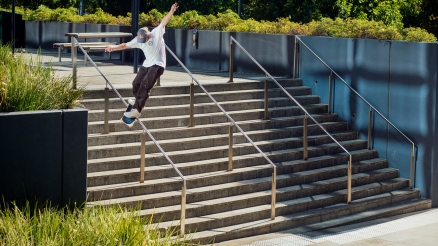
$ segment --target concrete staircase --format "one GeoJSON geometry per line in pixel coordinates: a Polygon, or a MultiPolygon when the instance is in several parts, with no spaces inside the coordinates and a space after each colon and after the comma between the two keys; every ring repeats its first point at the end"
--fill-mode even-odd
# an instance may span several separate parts
{"type": "MultiPolygon", "coordinates": [[[[189,86],[155,87],[140,118],[187,180],[186,234],[191,233],[190,238],[194,241],[204,243],[218,242],[282,230],[294,227],[346,217],[343,224],[430,208],[430,200],[419,198],[419,189],[408,189],[408,180],[399,177],[399,171],[389,167],[387,160],[380,158],[375,150],[368,150],[366,141],[358,138],[357,132],[348,128],[347,122],[338,121],[337,114],[327,114],[327,105],[321,104],[319,97],[311,94],[311,89],[303,86],[301,80],[283,79],[279,82],[353,155],[353,202],[346,204],[347,155],[313,123],[309,121],[309,159],[303,162],[302,133],[303,112],[271,82],[269,92],[269,120],[263,120],[263,82],[247,80],[231,83],[208,84],[204,86],[256,144],[277,166],[276,219],[270,220],[271,184],[272,167],[239,132],[234,132],[234,148],[233,171],[228,172],[228,119],[197,85],[195,93],[195,127],[189,127],[189,86]],[[360,219],[352,216],[361,214],[360,219]]],[[[113,94],[110,100],[110,134],[103,134],[103,91],[86,91],[82,104],[89,109],[88,186],[88,205],[115,204],[131,207],[141,204],[141,216],[154,216],[159,228],[179,227],[182,182],[180,178],[152,141],[147,140],[145,182],[139,183],[140,149],[142,130],[137,122],[131,130],[119,120],[126,106],[113,94]]],[[[130,88],[118,91],[125,99],[132,98],[130,88]]]]}

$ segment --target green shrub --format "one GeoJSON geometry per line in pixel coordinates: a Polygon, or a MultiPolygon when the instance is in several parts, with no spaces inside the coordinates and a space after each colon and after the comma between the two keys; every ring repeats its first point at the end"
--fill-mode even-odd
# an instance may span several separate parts
{"type": "Polygon", "coordinates": [[[83,88],[75,89],[71,89],[71,76],[63,77],[62,78],[56,77],[54,72],[50,64],[47,65],[42,62],[40,54],[37,54],[35,59],[23,52],[12,54],[10,45],[0,46],[0,81],[1,87],[0,112],[29,111],[36,110],[67,109],[74,107],[82,95],[84,90],[83,88]]]}
{"type": "Polygon", "coordinates": [[[433,42],[437,41],[437,39],[433,34],[429,33],[425,30],[420,28],[408,28],[404,29],[405,36],[404,34],[404,40],[412,42],[433,42]]]}
{"type": "Polygon", "coordinates": [[[190,244],[185,242],[183,238],[171,238],[173,231],[168,230],[162,233],[153,223],[151,218],[143,218],[137,215],[138,210],[134,209],[129,210],[118,206],[107,206],[87,207],[83,209],[76,208],[72,209],[58,209],[47,206],[40,208],[30,209],[28,204],[21,209],[14,205],[0,211],[0,245],[46,245],[50,246],[65,245],[79,245],[84,246],[93,245],[183,245],[190,244]]]}
{"type": "MultiPolygon", "coordinates": [[[[268,21],[256,21],[253,19],[242,20],[237,13],[230,10],[215,15],[199,15],[198,12],[193,10],[184,12],[179,15],[174,15],[168,23],[168,27],[175,28],[227,31],[299,35],[323,36],[347,38],[362,38],[384,40],[403,40],[415,42],[435,42],[437,38],[423,29],[417,28],[409,28],[405,29],[401,28],[400,15],[383,15],[387,19],[380,21],[369,21],[361,17],[354,19],[344,19],[338,18],[334,19],[326,18],[322,18],[318,21],[314,21],[304,24],[295,23],[290,21],[290,18],[279,18],[276,22],[268,21]]],[[[132,13],[128,13],[126,17],[119,16],[115,17],[105,13],[101,9],[97,9],[95,13],[89,14],[82,16],[77,15],[77,10],[73,8],[51,10],[44,6],[40,6],[37,10],[33,11],[17,8],[17,13],[23,14],[24,19],[39,21],[60,21],[94,23],[122,25],[131,25],[132,13]]],[[[166,13],[161,13],[154,9],[147,13],[141,13],[139,16],[139,26],[157,26],[166,13]]],[[[387,13],[388,3],[384,3],[387,5],[380,5],[379,12],[374,13],[377,17],[383,13],[387,13]]]]}

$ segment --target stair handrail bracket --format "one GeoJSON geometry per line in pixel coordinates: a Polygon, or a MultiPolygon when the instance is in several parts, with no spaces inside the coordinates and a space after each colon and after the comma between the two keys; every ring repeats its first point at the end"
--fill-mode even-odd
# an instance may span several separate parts
{"type": "MultiPolygon", "coordinates": [[[[412,190],[415,186],[414,184],[415,180],[415,143],[399,129],[380,112],[370,103],[362,96],[350,85],[338,74],[307,45],[304,43],[298,35],[295,35],[295,39],[301,44],[312,54],[325,66],[329,69],[331,74],[330,77],[330,81],[333,73],[341,81],[357,96],[371,108],[370,113],[375,112],[391,126],[401,135],[412,145],[410,160],[410,173],[409,186],[412,190]]],[[[370,139],[371,120],[369,120],[369,126],[368,135],[370,139]]],[[[296,67],[295,63],[293,67],[296,67]]]]}
{"type": "MultiPolygon", "coordinates": [[[[249,53],[234,37],[230,36],[230,42],[231,44],[235,43],[267,76],[301,109],[304,113],[304,119],[305,125],[307,121],[306,116],[313,120],[314,123],[341,148],[349,157],[349,160],[347,166],[347,203],[351,202],[352,168],[352,154],[333,137],[321,124],[317,122],[315,118],[311,116],[311,114],[291,95],[289,93],[275,78],[271,75],[257,62],[255,58],[250,55],[249,53]]],[[[229,70],[232,71],[233,67],[231,66],[233,58],[234,51],[230,50],[230,66],[229,70]]],[[[307,154],[307,147],[305,143],[303,154],[306,161],[307,154]]],[[[303,136],[303,143],[308,141],[303,136]]],[[[234,81],[232,77],[228,81],[234,81]]],[[[306,126],[304,131],[307,132],[307,128],[306,126]]],[[[230,77],[233,74],[230,71],[230,77]]],[[[231,49],[234,46],[230,45],[231,49]]]]}
{"type": "MultiPolygon", "coordinates": [[[[168,161],[176,172],[183,182],[183,186],[181,192],[181,207],[180,230],[180,236],[183,237],[185,233],[185,221],[186,199],[187,180],[181,173],[174,163],[165,152],[160,145],[153,136],[140,119],[136,118],[136,119],[141,126],[143,130],[143,134],[147,133],[150,138],[168,161]]],[[[108,112],[108,108],[109,95],[108,84],[124,104],[126,107],[128,104],[123,98],[116,88],[112,84],[102,72],[86,51],[83,48],[75,37],[72,37],[72,39],[77,46],[81,49],[86,59],[88,59],[98,71],[106,81],[105,96],[105,114],[109,113],[108,112]]],[[[142,177],[144,177],[144,163],[142,163],[140,170],[140,182],[143,183],[142,177]]],[[[103,117],[105,118],[104,133],[108,133],[110,132],[105,132],[108,127],[108,116],[106,115],[103,117]]],[[[142,136],[142,151],[141,155],[144,157],[145,152],[143,151],[145,147],[144,142],[145,137],[142,136]]],[[[72,47],[72,52],[76,52],[76,45],[72,47]]]]}
{"type": "MultiPolygon", "coordinates": [[[[271,190],[271,220],[275,220],[276,189],[276,185],[277,167],[267,156],[252,140],[243,130],[236,122],[223,108],[213,97],[204,87],[193,75],[189,70],[180,60],[169,47],[165,45],[166,49],[189,75],[192,79],[191,89],[193,86],[193,81],[195,81],[198,85],[215,104],[221,110],[231,123],[234,126],[239,130],[242,134],[255,148],[273,168],[273,173],[272,175],[273,179],[271,182],[272,189],[271,190]]],[[[193,126],[193,118],[190,121],[190,126],[193,126]]],[[[191,118],[193,117],[193,113],[191,112],[191,118]]],[[[193,91],[190,93],[193,94],[193,91]]]]}

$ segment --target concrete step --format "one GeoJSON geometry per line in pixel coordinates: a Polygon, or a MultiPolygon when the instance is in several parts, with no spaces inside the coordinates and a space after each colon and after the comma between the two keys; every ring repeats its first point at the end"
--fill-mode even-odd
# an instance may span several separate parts
{"type": "MultiPolygon", "coordinates": [[[[182,186],[182,179],[178,177],[155,179],[146,179],[143,183],[139,183],[139,174],[136,182],[128,182],[121,184],[116,184],[88,187],[88,201],[103,200],[142,195],[180,190],[182,186]]],[[[335,177],[346,175],[346,168],[337,166],[342,164],[346,165],[348,156],[341,156],[338,158],[312,158],[307,161],[298,160],[281,163],[277,166],[277,175],[286,175],[286,178],[293,178],[283,184],[285,185],[306,183],[316,181],[322,177],[321,170],[325,172],[325,175],[335,175],[335,177]],[[301,176],[291,175],[292,172],[309,172],[312,176],[301,176]],[[309,181],[309,177],[314,179],[309,181]]],[[[216,185],[223,185],[227,183],[246,181],[253,179],[271,177],[274,168],[269,164],[253,166],[247,166],[233,169],[233,171],[222,170],[190,175],[185,175],[187,185],[190,189],[216,185]]],[[[354,157],[360,160],[356,161],[365,165],[354,165],[358,172],[364,172],[379,168],[383,168],[387,167],[387,162],[383,160],[373,159],[369,161],[359,159],[360,158],[369,157],[370,153],[356,153],[354,157]]],[[[277,181],[277,186],[282,188],[282,183],[277,181]]],[[[208,191],[212,195],[217,195],[208,191]]],[[[100,182],[106,182],[105,180],[100,182]]]]}
{"type": "MultiPolygon", "coordinates": [[[[229,134],[229,127],[230,123],[226,122],[223,123],[198,125],[194,127],[177,127],[161,129],[150,129],[150,132],[157,141],[168,139],[180,138],[199,137],[211,135],[225,134],[229,134]]],[[[297,116],[293,117],[286,117],[272,118],[268,120],[256,119],[257,120],[238,121],[236,122],[242,130],[249,134],[252,131],[266,130],[274,132],[278,131],[282,131],[282,128],[292,128],[302,129],[303,121],[304,116],[297,116]]],[[[142,130],[131,130],[133,131],[112,132],[105,134],[97,133],[88,135],[88,146],[107,145],[124,143],[141,142],[142,130]]],[[[323,114],[321,115],[313,115],[316,121],[323,125],[337,125],[342,129],[347,129],[348,123],[346,122],[339,122],[336,114],[323,114]]],[[[315,124],[309,120],[308,125],[308,134],[317,134],[323,131],[315,124]]],[[[152,141],[147,134],[146,141],[152,141]]],[[[238,130],[234,129],[237,135],[238,130]]]]}
{"type": "MultiPolygon", "coordinates": [[[[139,174],[140,176],[139,168],[132,168],[128,169],[115,170],[95,172],[87,174],[87,179],[88,187],[106,185],[129,182],[134,182],[139,180],[139,174]]],[[[180,172],[184,175],[190,175],[227,170],[227,166],[223,166],[222,162],[218,161],[219,157],[215,159],[207,159],[204,161],[199,161],[179,164],[175,164],[177,168],[181,167],[180,172]]],[[[158,166],[145,167],[145,178],[149,179],[166,178],[176,177],[177,174],[170,165],[164,167],[158,166]]],[[[233,163],[233,169],[266,164],[266,161],[260,160],[259,163],[247,159],[245,162],[241,161],[237,163],[233,163]]],[[[287,163],[292,161],[283,161],[282,164],[287,163]]],[[[248,159],[248,154],[244,156],[248,159]]],[[[227,157],[223,157],[224,160],[227,157]]]]}
{"type": "MultiPolygon", "coordinates": [[[[154,117],[158,117],[182,115],[190,115],[190,104],[181,102],[174,105],[168,104],[161,106],[149,107],[142,111],[142,115],[149,118],[154,117]]],[[[249,99],[247,100],[231,100],[220,102],[221,107],[228,112],[243,110],[258,109],[264,109],[264,99],[249,99]]],[[[221,112],[218,106],[212,102],[205,103],[198,103],[194,104],[194,114],[199,114],[221,112]]],[[[274,108],[294,106],[296,105],[291,99],[278,97],[276,98],[270,98],[268,104],[270,111],[274,108]]],[[[295,98],[302,106],[321,103],[319,97],[310,95],[311,96],[297,96],[295,98]]],[[[104,112],[103,107],[98,110],[89,110],[89,122],[98,121],[102,121],[104,118],[104,112]]],[[[126,107],[114,108],[110,109],[108,114],[109,120],[117,120],[121,118],[122,114],[126,111],[126,107]]]]}
{"type": "MultiPolygon", "coordinates": [[[[266,217],[248,222],[221,227],[203,231],[199,230],[187,236],[194,242],[198,242],[202,244],[217,243],[228,240],[280,231],[300,226],[318,223],[332,219],[351,216],[360,213],[364,216],[366,211],[372,210],[377,211],[370,217],[365,216],[364,219],[369,219],[384,216],[402,213],[405,211],[412,211],[421,210],[430,207],[430,201],[419,198],[419,190],[415,189],[402,189],[375,195],[355,200],[348,204],[342,202],[332,205],[325,204],[336,196],[343,196],[345,199],[346,191],[344,190],[331,194],[308,198],[308,203],[322,204],[320,208],[315,208],[300,212],[277,216],[274,221],[269,218],[269,211],[262,214],[266,217]]],[[[235,213],[238,217],[241,213],[251,212],[246,209],[244,210],[236,210],[235,213]]],[[[262,212],[255,211],[249,215],[258,215],[262,212]]],[[[205,218],[214,221],[216,218],[205,218]]],[[[163,222],[159,226],[166,226],[163,222]]],[[[282,203],[277,206],[282,206],[282,203]]],[[[186,221],[186,227],[188,222],[186,221]]]]}
{"type": "MultiPolygon", "coordinates": [[[[229,134],[212,135],[183,138],[170,138],[166,140],[160,140],[159,144],[166,152],[170,151],[187,150],[198,148],[205,148],[219,146],[224,146],[228,149],[229,141],[229,134]]],[[[246,131],[247,136],[254,142],[266,141],[270,140],[272,144],[276,144],[277,142],[290,141],[288,148],[295,146],[302,146],[302,128],[298,127],[289,127],[289,128],[270,130],[246,131]]],[[[88,160],[94,159],[140,154],[141,152],[141,142],[134,142],[130,143],[123,143],[119,144],[90,146],[88,149],[88,160]]],[[[341,129],[346,125],[324,124],[327,131],[338,141],[352,140],[357,138],[357,132],[341,129]]],[[[319,144],[333,142],[319,127],[313,126],[312,128],[317,132],[308,134],[308,139],[309,145],[319,144]]],[[[240,144],[249,142],[241,132],[233,133],[233,145],[240,146],[240,144]]],[[[153,141],[147,141],[145,145],[146,147],[146,153],[155,153],[160,151],[153,141]]]]}
{"type": "MultiPolygon", "coordinates": [[[[166,153],[175,164],[185,163],[189,163],[188,166],[199,165],[195,163],[202,162],[209,163],[216,167],[212,163],[218,162],[217,167],[220,170],[224,170],[224,161],[228,164],[228,149],[223,150],[222,154],[211,151],[212,155],[207,159],[203,156],[205,149],[203,150],[178,151],[166,153]],[[212,160],[210,163],[208,159],[212,160]]],[[[94,172],[117,170],[121,169],[140,168],[140,155],[139,155],[124,156],[108,158],[104,158],[88,160],[88,167],[89,173],[94,172]]],[[[298,160],[303,159],[302,148],[292,149],[275,150],[264,153],[272,162],[277,163],[294,160],[298,160]]],[[[237,155],[233,152],[233,165],[252,165],[268,163],[266,159],[262,157],[260,153],[256,151],[254,147],[247,146],[247,151],[251,151],[251,154],[243,154],[237,155]]],[[[344,153],[337,144],[332,143],[309,148],[308,149],[309,157],[318,157],[326,155],[344,153]]],[[[169,162],[161,153],[146,154],[146,166],[148,170],[155,166],[163,166],[159,169],[165,169],[171,166],[169,162]]],[[[362,150],[366,148],[366,142],[361,140],[345,141],[343,144],[349,151],[362,150]]]]}
{"type": "MultiPolygon", "coordinates": [[[[249,90],[241,90],[231,91],[227,90],[209,93],[218,102],[257,99],[264,99],[264,89],[251,89],[249,90]]],[[[182,94],[156,95],[154,93],[149,98],[145,106],[146,109],[159,106],[171,105],[188,104],[190,103],[190,93],[182,94]]],[[[97,98],[81,100],[81,104],[89,110],[104,110],[104,97],[99,97],[97,98]]],[[[310,95],[311,91],[310,87],[301,86],[297,87],[286,87],[285,89],[292,97],[310,95]]],[[[195,104],[212,102],[211,98],[205,93],[194,93],[195,100],[195,104]]],[[[268,94],[269,99],[281,97],[287,97],[283,90],[277,88],[269,89],[268,94]]],[[[119,97],[114,98],[109,98],[109,108],[122,108],[126,106],[119,97]]],[[[124,100],[135,98],[131,94],[129,97],[125,97],[124,100]]]]}
{"type": "MultiPolygon", "coordinates": [[[[222,91],[237,91],[241,90],[262,89],[264,88],[264,83],[259,80],[255,80],[249,81],[238,81],[231,83],[223,82],[204,84],[202,84],[205,89],[210,93],[222,91]]],[[[180,86],[154,86],[151,95],[157,96],[158,95],[181,94],[190,94],[190,89],[189,85],[182,85],[180,86]]],[[[99,89],[91,90],[87,90],[83,95],[83,99],[104,98],[104,89],[99,89]]],[[[284,87],[289,87],[302,86],[302,79],[278,79],[277,81],[284,87]]],[[[118,90],[119,94],[123,97],[132,97],[132,88],[120,88],[116,90],[118,90]]],[[[195,82],[195,93],[204,93],[204,92],[195,82]]],[[[273,82],[268,82],[268,88],[278,88],[278,86],[273,82]]],[[[117,98],[118,96],[110,89],[110,98],[117,98]]]]}
{"type": "MultiPolygon", "coordinates": [[[[168,128],[175,127],[188,126],[190,119],[188,115],[161,117],[146,118],[142,115],[140,119],[145,125],[147,129],[168,128]]],[[[214,112],[216,113],[194,114],[194,122],[195,126],[207,124],[229,122],[229,120],[223,112],[214,112]]],[[[252,109],[250,110],[232,111],[228,113],[234,121],[240,121],[258,119],[262,119],[264,116],[264,109],[252,109]]],[[[270,109],[269,114],[269,118],[290,117],[301,115],[303,115],[302,109],[297,106],[290,106],[288,107],[283,107],[270,109]]],[[[139,130],[143,128],[136,122],[132,128],[127,127],[121,120],[109,120],[109,126],[110,132],[114,132],[132,130],[139,130]]],[[[311,114],[322,114],[327,112],[327,105],[323,104],[304,105],[304,108],[311,114]]],[[[88,133],[90,134],[103,132],[103,121],[97,121],[95,122],[89,122],[88,127],[88,133]]]]}
{"type": "MultiPolygon", "coordinates": [[[[187,195],[187,203],[195,203],[210,200],[221,199],[227,196],[234,196],[269,190],[271,187],[271,176],[247,180],[243,182],[240,181],[189,189],[187,195]]],[[[338,157],[332,157],[332,159],[326,157],[322,158],[312,158],[306,161],[297,161],[285,163],[278,167],[278,172],[282,173],[277,176],[277,188],[287,188],[290,180],[299,175],[303,176],[313,174],[315,169],[319,169],[320,173],[327,172],[328,170],[341,169],[345,169],[345,164],[341,167],[342,160],[338,157]],[[291,177],[288,173],[296,173],[291,177]],[[326,171],[323,170],[325,167],[326,171]]],[[[181,200],[181,190],[172,191],[128,197],[114,198],[107,200],[103,200],[89,201],[88,205],[92,206],[100,204],[116,204],[123,205],[127,207],[136,207],[141,203],[141,209],[156,208],[180,204],[181,200]]],[[[352,156],[356,159],[353,164],[353,172],[356,178],[353,184],[358,184],[357,178],[365,179],[367,175],[358,173],[365,172],[369,172],[378,169],[387,168],[388,164],[386,160],[375,158],[373,159],[361,153],[356,153],[352,156]],[[366,158],[368,160],[361,160],[366,158]]],[[[298,184],[299,188],[296,192],[301,192],[300,189],[312,187],[312,184],[298,184]]],[[[317,180],[315,183],[321,182],[317,180]]]]}
{"type": "MultiPolygon", "coordinates": [[[[214,199],[195,202],[187,203],[186,208],[186,218],[191,218],[210,215],[215,213],[219,213],[258,206],[266,205],[271,203],[271,189],[265,190],[214,199]]],[[[306,184],[277,188],[276,197],[276,202],[280,203],[305,197],[314,196],[337,191],[342,189],[346,189],[346,176],[342,177],[318,181],[306,184]]],[[[359,173],[352,176],[352,182],[355,187],[361,186],[368,188],[360,192],[356,191],[353,198],[358,199],[368,195],[391,191],[408,187],[408,180],[397,178],[387,180],[387,174],[383,172],[369,174],[359,173]]],[[[147,216],[157,218],[156,222],[173,221],[180,220],[181,205],[174,205],[172,206],[163,206],[147,209],[140,210],[140,216],[147,216]]],[[[301,210],[306,209],[306,206],[298,206],[294,209],[301,210]]]]}

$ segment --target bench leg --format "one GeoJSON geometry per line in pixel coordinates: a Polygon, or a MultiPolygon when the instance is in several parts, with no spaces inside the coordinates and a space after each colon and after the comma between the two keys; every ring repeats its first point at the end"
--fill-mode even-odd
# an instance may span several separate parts
{"type": "Polygon", "coordinates": [[[58,47],[58,53],[59,61],[61,64],[61,47],[58,47]]]}

